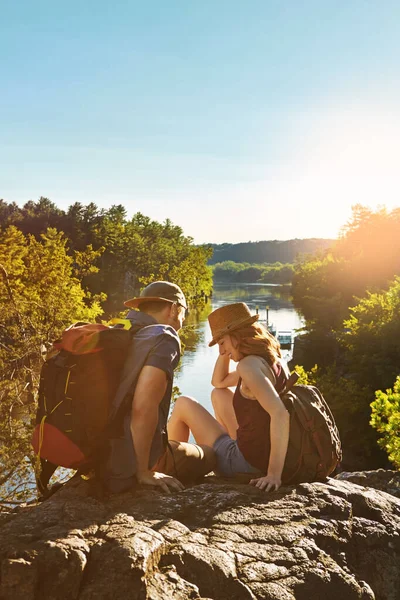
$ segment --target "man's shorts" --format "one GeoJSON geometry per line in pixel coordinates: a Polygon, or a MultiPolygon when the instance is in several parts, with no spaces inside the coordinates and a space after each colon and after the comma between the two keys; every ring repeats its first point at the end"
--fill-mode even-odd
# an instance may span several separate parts
{"type": "Polygon", "coordinates": [[[216,460],[214,451],[211,447],[207,446],[170,440],[165,452],[160,458],[151,470],[173,476],[183,483],[194,483],[200,480],[208,473],[214,470],[216,466],[216,460]]]}
{"type": "Polygon", "coordinates": [[[216,474],[223,477],[233,477],[239,474],[252,474],[261,476],[260,471],[247,462],[239,448],[238,449],[237,441],[232,439],[228,434],[222,434],[214,443],[213,448],[215,452],[217,461],[216,474]]]}

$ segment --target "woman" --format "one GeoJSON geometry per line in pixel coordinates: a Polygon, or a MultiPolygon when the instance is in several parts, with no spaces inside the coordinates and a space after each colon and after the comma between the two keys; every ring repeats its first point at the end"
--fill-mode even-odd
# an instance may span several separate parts
{"type": "Polygon", "coordinates": [[[168,425],[169,439],[187,441],[191,430],[197,443],[212,446],[216,454],[219,474],[226,476],[233,476],[238,473],[255,474],[249,483],[265,491],[278,490],[281,484],[289,438],[289,414],[278,394],[285,387],[287,376],[280,360],[281,355],[278,341],[266,329],[256,322],[258,315],[252,316],[246,304],[236,303],[216,309],[208,316],[213,338],[209,346],[219,343],[219,356],[215,365],[212,380],[214,387],[212,398],[216,419],[211,416],[204,408],[192,399],[184,396],[178,398],[168,425]],[[238,363],[235,372],[229,372],[230,359],[238,363]],[[234,386],[236,390],[234,394],[229,388],[234,386]]]}

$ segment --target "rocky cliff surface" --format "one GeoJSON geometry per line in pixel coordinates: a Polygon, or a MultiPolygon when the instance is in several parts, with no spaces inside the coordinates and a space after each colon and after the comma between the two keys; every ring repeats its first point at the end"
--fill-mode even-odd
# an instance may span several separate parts
{"type": "Polygon", "coordinates": [[[242,600],[258,599],[279,600],[351,600],[355,599],[400,600],[400,499],[370,487],[363,487],[341,478],[324,483],[303,484],[267,494],[244,484],[227,484],[210,477],[202,484],[170,496],[151,490],[139,490],[100,501],[88,495],[88,483],[75,480],[44,503],[34,507],[25,507],[8,514],[0,512],[0,600],[152,600],[185,599],[242,600]]]}

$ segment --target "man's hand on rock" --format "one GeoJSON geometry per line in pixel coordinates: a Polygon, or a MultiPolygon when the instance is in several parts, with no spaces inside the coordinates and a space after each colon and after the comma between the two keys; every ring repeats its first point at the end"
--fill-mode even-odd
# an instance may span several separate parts
{"type": "Polygon", "coordinates": [[[249,483],[254,486],[258,488],[267,492],[272,491],[276,491],[281,485],[281,478],[271,475],[267,475],[256,479],[252,479],[249,483]]]}
{"type": "Polygon", "coordinates": [[[182,483],[177,479],[173,477],[160,472],[152,471],[146,471],[140,474],[137,474],[137,479],[140,484],[155,486],[160,488],[167,493],[171,493],[171,491],[181,491],[185,489],[182,483]]]}

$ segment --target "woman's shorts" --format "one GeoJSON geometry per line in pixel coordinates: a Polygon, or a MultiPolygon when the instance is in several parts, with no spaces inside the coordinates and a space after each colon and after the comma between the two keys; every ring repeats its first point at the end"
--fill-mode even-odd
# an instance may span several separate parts
{"type": "Polygon", "coordinates": [[[231,477],[239,473],[260,473],[258,469],[255,468],[247,462],[239,448],[238,449],[237,441],[232,439],[228,434],[223,434],[215,441],[213,447],[217,460],[216,474],[220,476],[231,477]]]}

